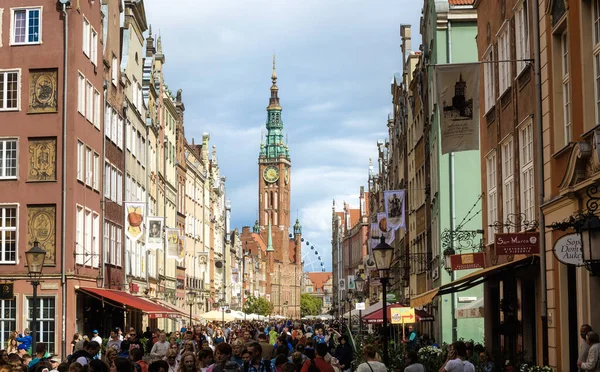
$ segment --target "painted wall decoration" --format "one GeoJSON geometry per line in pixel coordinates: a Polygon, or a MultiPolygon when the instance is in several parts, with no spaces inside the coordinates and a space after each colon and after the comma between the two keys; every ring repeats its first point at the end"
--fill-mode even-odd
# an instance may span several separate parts
{"type": "Polygon", "coordinates": [[[30,98],[29,103],[29,113],[56,113],[58,110],[58,69],[46,69],[44,70],[30,70],[30,75],[29,94],[30,98]]]}
{"type": "Polygon", "coordinates": [[[148,218],[148,223],[149,227],[147,230],[146,247],[149,249],[155,250],[163,247],[164,242],[163,237],[163,233],[164,217],[157,217],[153,216],[148,218]]]}
{"type": "Polygon", "coordinates": [[[179,232],[180,232],[178,228],[166,228],[165,231],[167,242],[167,258],[173,258],[179,260],[179,232]]]}
{"type": "Polygon", "coordinates": [[[48,181],[56,181],[56,157],[57,143],[56,138],[34,138],[29,140],[28,157],[28,170],[27,181],[37,181],[41,182],[48,181]]]}
{"type": "Polygon", "coordinates": [[[46,256],[45,265],[54,266],[56,263],[56,205],[37,205],[33,206],[27,205],[27,211],[28,215],[27,222],[28,220],[27,246],[32,248],[34,241],[38,241],[40,247],[46,251],[46,256]]]}
{"type": "Polygon", "coordinates": [[[145,203],[133,202],[125,202],[125,212],[126,228],[125,233],[132,241],[136,241],[144,235],[145,203]]]}

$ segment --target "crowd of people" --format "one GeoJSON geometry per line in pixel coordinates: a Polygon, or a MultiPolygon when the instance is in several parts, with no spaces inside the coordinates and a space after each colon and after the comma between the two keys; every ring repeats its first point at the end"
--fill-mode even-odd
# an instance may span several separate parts
{"type": "MultiPolygon", "coordinates": [[[[96,329],[90,337],[75,333],[71,343],[68,357],[64,360],[48,352],[47,344],[41,342],[36,343],[35,350],[31,350],[31,337],[26,329],[23,334],[13,333],[6,348],[0,351],[0,372],[282,372],[348,372],[352,370],[355,353],[348,337],[338,324],[327,325],[319,322],[295,322],[289,321],[267,322],[255,322],[244,321],[236,323],[211,323],[185,328],[168,334],[158,329],[151,330],[141,333],[132,328],[125,332],[118,327],[111,330],[104,341],[96,329]]],[[[371,345],[366,345],[362,351],[365,363],[357,367],[359,371],[373,372],[388,371],[378,359],[377,350],[371,345]]]]}

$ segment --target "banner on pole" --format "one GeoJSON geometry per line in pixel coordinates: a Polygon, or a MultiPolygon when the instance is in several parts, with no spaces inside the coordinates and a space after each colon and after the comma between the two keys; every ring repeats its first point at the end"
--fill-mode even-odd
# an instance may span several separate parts
{"type": "Polygon", "coordinates": [[[165,231],[167,242],[167,257],[174,259],[179,259],[179,228],[166,228],[165,231]]]}
{"type": "Polygon", "coordinates": [[[389,190],[384,192],[385,207],[387,218],[387,226],[388,230],[395,230],[399,228],[406,229],[405,220],[404,206],[405,196],[405,190],[389,190]]]}
{"type": "Polygon", "coordinates": [[[435,65],[436,77],[437,100],[440,111],[441,147],[442,154],[474,150],[479,150],[479,74],[480,68],[479,63],[468,63],[466,64],[457,64],[435,65]]]}
{"type": "Polygon", "coordinates": [[[133,202],[125,202],[125,233],[128,238],[132,241],[136,241],[143,236],[144,232],[145,207],[145,203],[133,202]]]}
{"type": "MultiPolygon", "coordinates": [[[[395,237],[395,231],[394,229],[390,229],[387,220],[387,216],[386,212],[381,212],[377,214],[378,224],[378,226],[381,232],[385,236],[385,240],[387,244],[391,244],[394,241],[395,237]]],[[[378,245],[379,243],[379,239],[377,243],[378,245]]],[[[381,236],[380,234],[379,237],[381,236]]]]}
{"type": "Polygon", "coordinates": [[[147,218],[148,222],[147,236],[146,241],[146,248],[154,250],[163,248],[164,221],[164,217],[157,217],[153,216],[147,218]]]}

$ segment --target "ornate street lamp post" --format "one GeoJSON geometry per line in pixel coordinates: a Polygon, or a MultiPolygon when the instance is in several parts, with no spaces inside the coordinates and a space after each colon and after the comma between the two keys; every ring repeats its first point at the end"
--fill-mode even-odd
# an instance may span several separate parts
{"type": "MultiPolygon", "coordinates": [[[[355,278],[354,282],[360,303],[364,301],[364,289],[365,281],[360,274],[355,278]]],[[[359,334],[362,339],[362,310],[359,310],[359,334]]]]}
{"type": "Polygon", "coordinates": [[[190,290],[187,294],[188,295],[186,300],[188,305],[190,309],[189,318],[189,326],[191,329],[192,325],[192,311],[193,307],[196,303],[196,293],[190,290]]]}
{"type": "Polygon", "coordinates": [[[46,251],[39,247],[39,243],[35,240],[33,247],[29,250],[25,252],[26,259],[29,277],[30,277],[33,290],[33,300],[32,323],[30,324],[32,339],[31,347],[34,354],[35,352],[37,337],[37,288],[40,283],[40,279],[42,272],[43,266],[46,256],[46,251]]]}
{"type": "Polygon", "coordinates": [[[387,287],[389,280],[389,273],[394,251],[392,247],[384,241],[386,237],[382,236],[379,244],[373,248],[373,255],[377,269],[379,272],[379,278],[382,286],[383,304],[382,308],[383,310],[383,338],[382,342],[383,346],[383,361],[386,366],[389,366],[388,341],[389,331],[387,315],[387,287]]]}

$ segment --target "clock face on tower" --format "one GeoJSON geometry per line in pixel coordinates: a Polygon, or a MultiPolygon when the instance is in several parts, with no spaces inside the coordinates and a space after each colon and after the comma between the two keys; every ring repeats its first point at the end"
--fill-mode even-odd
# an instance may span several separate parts
{"type": "Polygon", "coordinates": [[[277,181],[279,178],[279,170],[275,167],[271,166],[267,166],[263,171],[263,177],[265,181],[269,183],[273,183],[277,181]]]}

